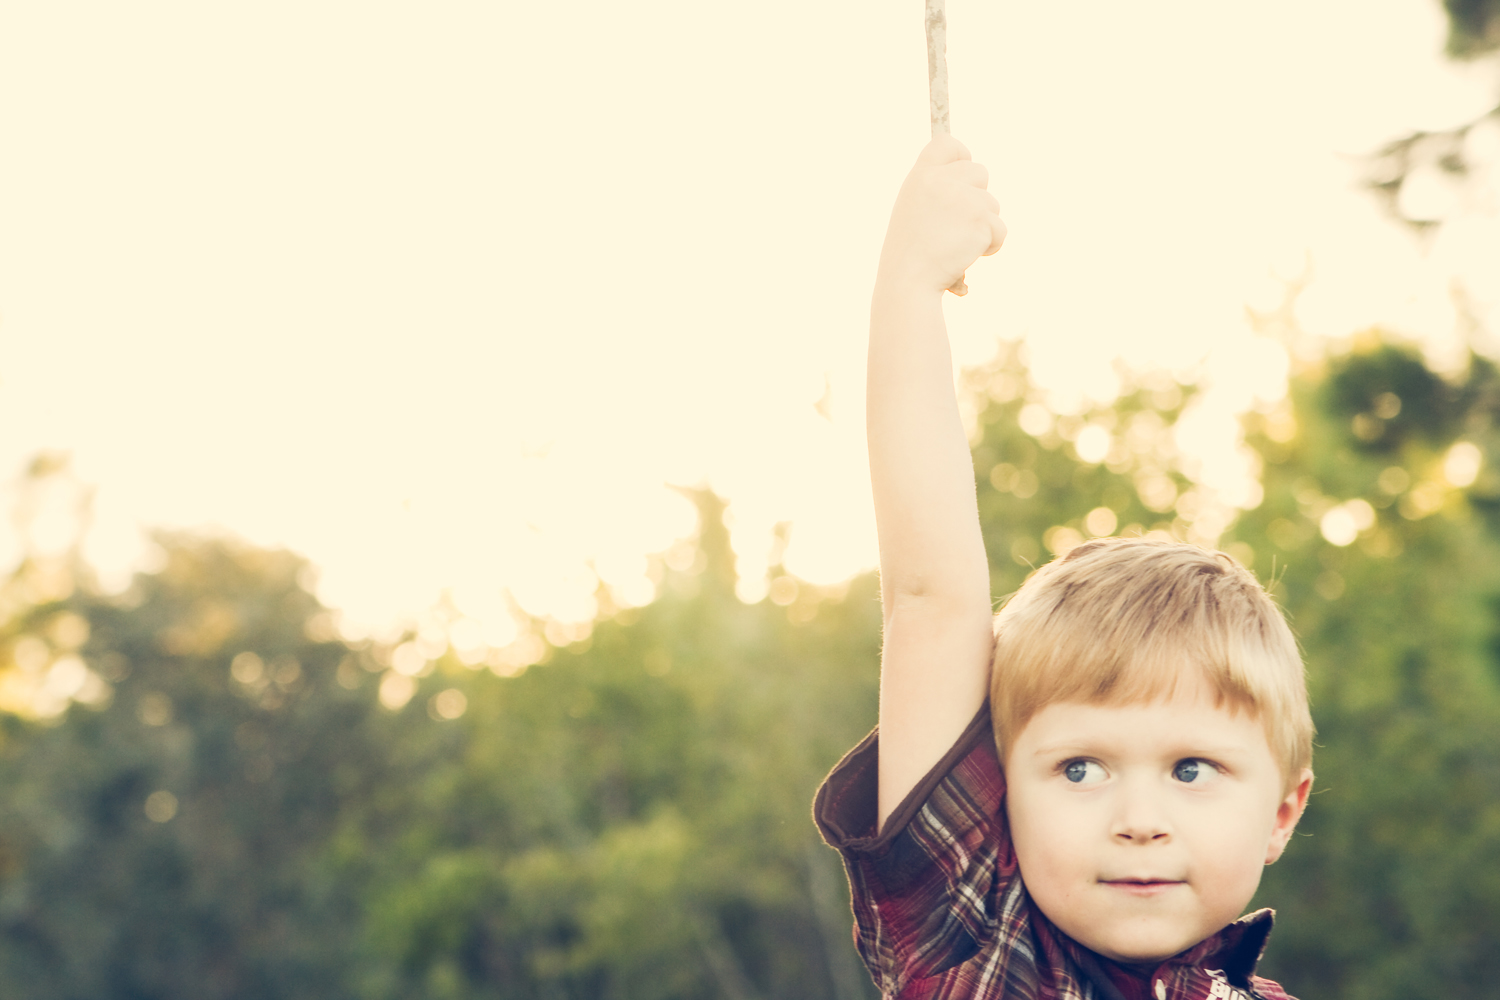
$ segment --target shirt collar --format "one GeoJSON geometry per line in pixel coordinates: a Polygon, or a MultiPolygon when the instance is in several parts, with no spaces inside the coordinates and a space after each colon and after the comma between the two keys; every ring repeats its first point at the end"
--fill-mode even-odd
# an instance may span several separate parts
{"type": "Polygon", "coordinates": [[[1192,948],[1166,961],[1165,965],[1190,965],[1197,968],[1215,968],[1223,971],[1230,984],[1246,990],[1264,952],[1274,921],[1274,910],[1263,908],[1240,918],[1192,948]]]}
{"type": "MultiPolygon", "coordinates": [[[[1152,978],[1162,977],[1175,981],[1183,977],[1172,973],[1212,969],[1221,970],[1229,984],[1247,991],[1259,961],[1264,952],[1274,920],[1274,910],[1263,908],[1240,918],[1191,948],[1168,959],[1159,966],[1152,978]]],[[[1068,936],[1036,911],[1044,931],[1089,979],[1094,980],[1104,975],[1098,964],[1098,956],[1068,936]]],[[[1112,985],[1100,984],[1106,997],[1118,992],[1112,985]]]]}

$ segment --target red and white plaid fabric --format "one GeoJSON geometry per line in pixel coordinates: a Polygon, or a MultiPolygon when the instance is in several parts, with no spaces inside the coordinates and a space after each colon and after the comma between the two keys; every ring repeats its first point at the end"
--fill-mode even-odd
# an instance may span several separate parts
{"type": "Polygon", "coordinates": [[[1293,1000],[1276,983],[1253,975],[1272,925],[1272,911],[1258,910],[1153,970],[1131,972],[1076,943],[1054,927],[1032,903],[1020,877],[1002,809],[1005,786],[985,706],[949,752],[896,810],[883,833],[875,836],[877,733],[871,733],[834,768],[817,793],[814,817],[826,842],[842,854],[852,891],[856,947],[884,996],[893,1000],[1131,1000],[1143,994],[1157,1000],[1293,1000]]]}

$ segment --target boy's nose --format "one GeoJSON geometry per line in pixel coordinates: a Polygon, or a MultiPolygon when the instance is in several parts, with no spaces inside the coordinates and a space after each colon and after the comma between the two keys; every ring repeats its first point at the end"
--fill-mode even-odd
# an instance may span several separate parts
{"type": "Polygon", "coordinates": [[[1170,831],[1161,826],[1157,826],[1145,824],[1122,825],[1115,832],[1115,837],[1125,842],[1132,843],[1163,842],[1170,840],[1170,831]]]}
{"type": "Polygon", "coordinates": [[[1170,841],[1171,828],[1164,811],[1147,796],[1133,797],[1122,803],[1113,823],[1112,835],[1118,840],[1125,843],[1139,844],[1170,841]]]}

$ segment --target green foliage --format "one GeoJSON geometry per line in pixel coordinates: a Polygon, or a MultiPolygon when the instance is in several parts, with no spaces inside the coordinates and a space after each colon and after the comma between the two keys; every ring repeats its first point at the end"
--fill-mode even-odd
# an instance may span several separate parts
{"type": "Polygon", "coordinates": [[[1293,383],[1293,413],[1254,420],[1250,438],[1265,459],[1265,501],[1236,525],[1235,534],[1255,547],[1257,571],[1273,578],[1306,650],[1320,748],[1315,761],[1319,784],[1297,840],[1283,861],[1269,870],[1261,894],[1284,918],[1269,959],[1270,967],[1310,995],[1380,998],[1417,995],[1489,996],[1500,965],[1490,934],[1500,915],[1500,706],[1495,639],[1500,557],[1492,511],[1500,480],[1490,468],[1465,491],[1444,481],[1444,456],[1459,437],[1495,454],[1494,414],[1500,380],[1492,363],[1477,356],[1459,379],[1440,379],[1411,348],[1371,338],[1354,352],[1293,383]],[[1351,545],[1332,545],[1318,528],[1330,510],[1354,500],[1368,504],[1374,520],[1351,545]]]}
{"type": "Polygon", "coordinates": [[[1141,534],[1149,531],[1189,533],[1192,527],[1174,509],[1193,507],[1191,484],[1178,467],[1169,429],[1194,390],[1156,375],[1145,385],[1130,385],[1114,404],[1056,418],[1048,414],[1031,435],[1021,428],[1022,410],[1042,411],[1042,397],[1030,384],[1017,346],[1011,344],[988,365],[968,373],[969,390],[979,402],[977,442],[973,449],[982,528],[991,563],[992,592],[1000,596],[1014,592],[1032,569],[1084,537],[1102,534],[1141,534]],[[1077,451],[1087,428],[1103,429],[1112,443],[1101,460],[1083,461],[1077,451]],[[1099,511],[1092,529],[1087,522],[1092,512],[1099,511]]]}
{"type": "MultiPolygon", "coordinates": [[[[1434,171],[1462,193],[1482,174],[1476,172],[1468,139],[1474,129],[1500,116],[1500,104],[1456,127],[1432,131],[1415,130],[1391,140],[1366,158],[1365,185],[1375,194],[1387,214],[1417,233],[1426,233],[1443,224],[1444,218],[1408,215],[1401,196],[1407,181],[1422,171],[1434,171]]],[[[1449,22],[1447,53],[1453,59],[1472,59],[1493,54],[1500,45],[1500,0],[1443,0],[1449,22]]]]}
{"type": "Polygon", "coordinates": [[[455,672],[470,698],[457,747],[412,762],[413,794],[352,817],[342,837],[368,846],[348,854],[356,867],[378,860],[359,881],[370,886],[371,967],[387,966],[365,981],[362,996],[528,997],[864,996],[849,945],[849,917],[817,896],[837,889],[836,859],[820,848],[807,817],[811,792],[831,763],[869,727],[874,715],[878,605],[871,580],[857,581],[846,595],[828,596],[806,587],[792,613],[772,603],[745,606],[732,596],[732,560],[720,530],[698,575],[669,575],[662,600],[596,626],[588,641],[559,649],[552,661],[510,679],[455,672]]]}
{"type": "Polygon", "coordinates": [[[16,995],[74,997],[199,996],[336,996],[341,955],[353,946],[352,898],[320,875],[318,857],[346,798],[366,794],[379,775],[362,770],[370,735],[360,728],[370,706],[332,683],[343,649],[306,639],[302,625],[317,605],[295,582],[298,561],[284,554],[165,538],[166,565],[115,602],[83,594],[29,608],[6,625],[7,645],[58,634],[57,622],[74,615],[89,624],[81,655],[116,680],[112,701],[98,709],[76,707],[52,726],[9,719],[0,755],[0,853],[6,858],[0,896],[0,990],[16,995]],[[250,684],[231,679],[230,659],[245,650],[257,652],[263,667],[250,684]],[[153,822],[142,807],[154,792],[180,804],[170,822],[153,822]]]}
{"type": "Polygon", "coordinates": [[[1450,55],[1459,58],[1472,58],[1500,47],[1500,3],[1495,0],[1444,0],[1444,6],[1449,17],[1450,29],[1447,47],[1450,55]]]}
{"type": "MultiPolygon", "coordinates": [[[[525,671],[470,669],[449,652],[432,662],[400,709],[384,708],[376,692],[392,678],[389,645],[337,640],[292,556],[189,535],[161,538],[166,561],[117,598],[92,593],[80,566],[29,561],[0,592],[0,702],[13,710],[80,659],[92,672],[63,714],[0,715],[0,994],[73,998],[526,998],[873,997],[851,949],[846,890],[834,855],[818,844],[807,810],[816,782],[876,719],[879,606],[873,577],[823,590],[782,576],[773,602],[740,603],[719,500],[703,494],[699,557],[686,572],[661,571],[660,597],[646,608],[613,610],[525,671]]],[[[1089,534],[1156,532],[1220,542],[1273,586],[1306,650],[1319,739],[1317,789],[1300,837],[1267,876],[1261,896],[1282,915],[1265,968],[1301,995],[1368,1000],[1423,995],[1486,997],[1500,969],[1489,935],[1500,916],[1500,472],[1474,458],[1496,454],[1500,372],[1479,357],[1459,376],[1437,374],[1406,346],[1374,336],[1296,377],[1286,403],[1246,418],[1246,440],[1262,461],[1263,502],[1237,518],[1182,470],[1170,430],[1195,390],[1160,377],[1129,377],[1117,402],[1073,415],[1048,414],[1014,350],[970,376],[979,500],[996,594],[1013,592],[1032,568],[1089,534]]]]}
{"type": "Polygon", "coordinates": [[[834,997],[849,1000],[870,995],[854,956],[836,856],[818,844],[807,807],[820,776],[874,721],[879,606],[871,578],[832,592],[802,585],[793,604],[745,606],[734,597],[732,559],[715,498],[703,496],[705,557],[690,572],[667,574],[659,601],[596,623],[592,634],[517,676],[501,677],[443,657],[400,711],[379,706],[380,649],[306,637],[328,629],[314,600],[296,583],[301,564],[291,556],[190,537],[161,538],[168,562],[116,601],[81,593],[26,608],[5,626],[0,653],[49,637],[64,614],[87,621],[83,659],[112,678],[112,698],[31,723],[6,715],[0,769],[0,993],[68,997],[834,997]],[[431,710],[438,693],[458,689],[468,708],[456,722],[431,710]],[[172,795],[176,814],[149,816],[153,792],[172,795]]]}

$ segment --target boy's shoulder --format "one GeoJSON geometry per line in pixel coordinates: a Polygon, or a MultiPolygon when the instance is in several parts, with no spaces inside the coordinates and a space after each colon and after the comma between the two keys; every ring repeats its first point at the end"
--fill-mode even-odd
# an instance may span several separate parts
{"type": "Polygon", "coordinates": [[[1002,830],[990,828],[1001,824],[1005,784],[994,740],[989,706],[985,703],[949,750],[895,808],[881,831],[875,829],[877,810],[878,729],[869,734],[842,758],[817,789],[813,816],[826,842],[837,849],[882,854],[892,850],[897,841],[905,837],[924,837],[935,831],[948,831],[938,839],[944,843],[973,832],[999,835],[1008,842],[1002,830]]]}
{"type": "Polygon", "coordinates": [[[850,882],[857,949],[876,984],[887,997],[975,997],[1038,996],[1037,964],[1031,959],[1029,907],[1003,825],[1004,782],[986,708],[975,716],[952,747],[896,808],[882,829],[876,830],[878,729],[847,753],[819,787],[813,815],[826,842],[841,852],[850,882]]]}

